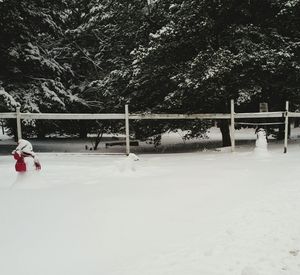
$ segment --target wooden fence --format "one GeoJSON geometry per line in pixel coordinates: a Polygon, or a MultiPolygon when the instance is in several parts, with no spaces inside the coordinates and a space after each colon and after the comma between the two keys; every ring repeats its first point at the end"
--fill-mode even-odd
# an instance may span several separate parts
{"type": "MultiPolygon", "coordinates": [[[[300,113],[293,112],[289,112],[289,101],[286,102],[286,107],[285,111],[271,112],[235,113],[233,100],[231,100],[231,113],[217,113],[195,114],[155,114],[151,113],[143,114],[139,114],[129,113],[128,105],[125,105],[125,113],[108,113],[104,114],[90,113],[21,113],[19,106],[16,110],[16,112],[6,113],[0,113],[0,119],[16,119],[17,127],[17,134],[18,140],[22,138],[21,119],[48,120],[125,120],[126,140],[126,154],[130,154],[130,141],[129,139],[130,133],[129,129],[130,125],[129,120],[184,120],[188,119],[211,120],[221,120],[223,119],[230,120],[230,126],[231,146],[233,153],[235,150],[235,119],[279,118],[284,118],[285,120],[284,153],[287,153],[288,137],[288,123],[290,118],[300,117],[300,113]]],[[[260,123],[266,125],[281,124],[276,122],[272,123],[260,123]]],[[[259,123],[247,123],[254,125],[259,125],[259,123]]]]}

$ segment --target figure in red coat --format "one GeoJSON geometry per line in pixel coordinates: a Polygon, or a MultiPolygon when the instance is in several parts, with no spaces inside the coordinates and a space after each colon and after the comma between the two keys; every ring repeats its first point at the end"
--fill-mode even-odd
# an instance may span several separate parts
{"type": "Polygon", "coordinates": [[[29,141],[22,139],[21,138],[18,142],[18,146],[16,148],[12,153],[14,157],[17,161],[15,165],[15,168],[17,172],[25,172],[27,169],[26,164],[24,160],[24,158],[29,157],[33,158],[36,170],[40,170],[41,169],[41,165],[36,154],[36,153],[33,152],[33,148],[31,143],[29,141]]]}

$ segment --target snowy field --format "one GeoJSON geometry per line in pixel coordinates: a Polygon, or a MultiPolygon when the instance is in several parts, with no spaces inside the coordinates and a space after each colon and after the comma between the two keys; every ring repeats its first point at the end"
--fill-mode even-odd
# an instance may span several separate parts
{"type": "Polygon", "coordinates": [[[31,171],[17,175],[14,170],[14,161],[11,156],[0,156],[0,274],[11,275],[188,275],[300,275],[300,146],[296,143],[289,146],[288,154],[282,154],[282,145],[272,145],[268,154],[253,153],[253,147],[247,146],[238,149],[236,153],[208,151],[182,154],[140,155],[140,161],[133,161],[120,155],[40,154],[42,172],[31,171]]]}
{"type": "MultiPolygon", "coordinates": [[[[197,150],[200,151],[208,149],[214,149],[222,146],[222,138],[219,128],[213,127],[207,132],[207,138],[203,139],[196,138],[187,140],[182,140],[185,132],[181,131],[162,134],[161,146],[154,147],[154,145],[147,142],[139,142],[139,146],[132,146],[131,149],[134,153],[142,154],[147,153],[156,153],[193,152],[197,150]]],[[[36,152],[63,152],[72,153],[76,152],[85,153],[91,153],[91,151],[85,149],[93,147],[93,138],[85,139],[59,137],[61,138],[34,139],[30,140],[32,143],[36,152]]],[[[125,146],[120,146],[106,147],[105,144],[113,141],[113,137],[125,142],[125,138],[124,135],[109,135],[105,135],[101,143],[99,144],[97,152],[104,153],[125,153],[125,146]]],[[[254,144],[256,137],[254,129],[244,129],[236,131],[236,139],[237,144],[247,144],[251,143],[254,144]]],[[[0,155],[5,154],[10,154],[17,144],[15,142],[10,136],[0,134],[0,155]]],[[[293,132],[300,134],[300,128],[293,132]]]]}

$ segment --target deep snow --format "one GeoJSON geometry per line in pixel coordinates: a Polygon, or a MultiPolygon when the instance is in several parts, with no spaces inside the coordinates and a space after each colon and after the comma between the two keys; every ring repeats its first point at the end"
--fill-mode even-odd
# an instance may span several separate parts
{"type": "Polygon", "coordinates": [[[14,161],[11,156],[1,156],[0,161],[0,274],[11,275],[100,275],[183,275],[277,275],[281,274],[300,275],[300,196],[299,171],[300,148],[299,144],[291,144],[288,154],[282,154],[282,146],[272,145],[268,154],[256,154],[253,147],[238,148],[236,153],[222,152],[202,152],[185,154],[141,155],[139,162],[122,156],[86,155],[74,154],[40,154],[42,172],[31,171],[24,174],[16,174],[13,169],[14,161]]]}

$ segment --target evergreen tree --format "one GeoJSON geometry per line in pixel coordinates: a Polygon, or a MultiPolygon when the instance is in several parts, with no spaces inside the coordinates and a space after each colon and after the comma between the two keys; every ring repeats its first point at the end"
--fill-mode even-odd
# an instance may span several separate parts
{"type": "MultiPolygon", "coordinates": [[[[240,105],[240,110],[245,110],[243,103],[247,103],[253,106],[254,102],[267,101],[275,108],[286,99],[293,99],[295,103],[299,101],[299,79],[298,36],[286,37],[287,30],[283,28],[277,28],[284,19],[282,15],[282,2],[252,0],[248,1],[195,1],[176,0],[167,2],[160,1],[156,4],[163,9],[167,23],[156,32],[150,35],[150,43],[145,47],[139,47],[135,53],[133,86],[135,90],[133,98],[138,102],[142,102],[154,111],[165,110],[180,112],[229,112],[229,99],[235,99],[240,105]],[[147,102],[142,100],[147,94],[147,102]]],[[[223,136],[223,145],[230,145],[228,126],[224,120],[220,125],[223,136]]]]}
{"type": "MultiPolygon", "coordinates": [[[[63,37],[65,20],[68,11],[66,3],[62,0],[48,1],[29,0],[29,1],[4,0],[0,4],[0,57],[2,64],[0,71],[0,79],[2,83],[2,92],[0,96],[6,103],[7,109],[14,109],[16,101],[21,107],[21,111],[40,112],[62,112],[66,111],[69,104],[81,101],[75,96],[73,96],[68,88],[68,84],[69,75],[73,75],[69,66],[58,59],[58,54],[61,47],[60,43],[63,37]]],[[[45,123],[42,124],[37,122],[40,126],[36,128],[42,136],[46,130],[45,123]]],[[[33,120],[31,124],[33,127],[35,123],[33,120]]]]}
{"type": "MultiPolygon", "coordinates": [[[[87,104],[79,110],[83,112],[96,112],[100,113],[111,112],[124,112],[124,106],[127,101],[128,88],[128,84],[131,78],[131,69],[132,57],[130,54],[133,49],[148,42],[148,36],[150,27],[149,20],[149,9],[147,1],[135,0],[137,1],[101,1],[95,0],[93,1],[84,1],[74,2],[68,20],[69,29],[66,33],[65,44],[69,45],[61,54],[67,61],[70,65],[74,73],[73,84],[71,88],[73,92],[78,94],[87,104]]],[[[93,124],[93,128],[98,128],[100,132],[111,131],[113,127],[116,131],[120,130],[120,124],[117,122],[108,124],[104,123],[93,124]]]]}

